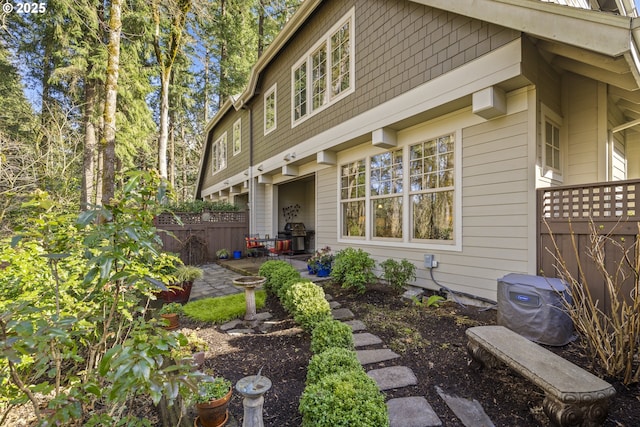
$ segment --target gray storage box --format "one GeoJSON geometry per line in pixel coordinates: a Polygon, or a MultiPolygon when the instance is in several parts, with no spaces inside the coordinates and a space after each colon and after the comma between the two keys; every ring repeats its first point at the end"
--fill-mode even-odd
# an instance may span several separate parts
{"type": "Polygon", "coordinates": [[[497,323],[508,328],[532,341],[551,346],[563,346],[573,339],[573,323],[564,306],[563,298],[570,301],[570,296],[565,282],[559,279],[511,273],[498,280],[497,307],[497,323]]]}

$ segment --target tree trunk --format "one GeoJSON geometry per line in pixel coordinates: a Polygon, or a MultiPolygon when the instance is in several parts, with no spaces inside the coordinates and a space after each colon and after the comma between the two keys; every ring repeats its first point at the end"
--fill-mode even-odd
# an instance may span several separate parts
{"type": "Polygon", "coordinates": [[[158,168],[162,179],[164,180],[168,179],[167,159],[168,135],[169,95],[169,87],[171,68],[169,67],[162,70],[161,75],[161,95],[160,118],[160,131],[158,143],[158,168]]]}
{"type": "Polygon", "coordinates": [[[120,40],[122,25],[121,14],[122,10],[122,0],[112,0],[110,12],[109,29],[108,58],[105,91],[104,124],[104,132],[102,140],[103,149],[103,171],[102,194],[102,205],[109,204],[115,193],[115,172],[116,156],[115,152],[116,136],[116,117],[117,87],[119,72],[120,40]]]}
{"type": "MultiPolygon", "coordinates": [[[[80,208],[84,210],[91,204],[96,203],[95,177],[96,167],[95,169],[96,149],[96,128],[94,122],[95,107],[97,95],[96,87],[97,83],[96,79],[87,78],[85,85],[85,100],[84,123],[84,138],[83,169],[80,208]]],[[[89,68],[87,75],[92,71],[89,68]]]]}
{"type": "Polygon", "coordinates": [[[257,57],[260,58],[263,52],[264,48],[264,31],[265,9],[265,0],[260,0],[260,4],[258,20],[258,40],[257,53],[257,57]]]}

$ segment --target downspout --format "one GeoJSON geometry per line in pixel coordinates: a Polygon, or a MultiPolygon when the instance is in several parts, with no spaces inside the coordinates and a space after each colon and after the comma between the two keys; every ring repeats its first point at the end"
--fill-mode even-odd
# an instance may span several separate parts
{"type": "Polygon", "coordinates": [[[249,119],[249,183],[249,207],[248,205],[249,213],[249,232],[252,233],[256,229],[255,206],[255,186],[253,174],[253,163],[254,165],[253,156],[254,145],[253,126],[253,112],[250,107],[243,103],[242,108],[248,111],[249,119]]]}

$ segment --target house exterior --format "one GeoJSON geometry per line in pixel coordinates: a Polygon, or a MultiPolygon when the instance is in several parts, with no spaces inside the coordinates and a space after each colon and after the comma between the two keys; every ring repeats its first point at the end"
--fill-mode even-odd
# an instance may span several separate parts
{"type": "Polygon", "coordinates": [[[442,285],[459,292],[496,300],[497,279],[509,273],[536,274],[536,188],[640,178],[640,123],[639,22],[628,0],[618,1],[446,0],[307,0],[255,65],[245,92],[227,101],[207,126],[196,197],[247,204],[251,232],[276,236],[288,222],[302,222],[314,235],[307,251],[329,245],[334,251],[351,246],[363,248],[377,260],[406,258],[418,266],[417,286],[436,289],[442,285]],[[433,255],[438,266],[431,271],[425,267],[425,255],[433,255]],[[283,217],[287,207],[298,205],[296,217],[283,217]]]}

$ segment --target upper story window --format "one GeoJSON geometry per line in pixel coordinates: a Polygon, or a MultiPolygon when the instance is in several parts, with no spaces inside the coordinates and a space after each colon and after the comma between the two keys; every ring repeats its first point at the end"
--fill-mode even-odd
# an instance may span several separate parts
{"type": "Polygon", "coordinates": [[[277,85],[273,85],[265,94],[264,97],[264,133],[265,135],[269,133],[277,128],[277,85]]]}
{"type": "Polygon", "coordinates": [[[238,155],[241,151],[241,139],[242,141],[241,132],[241,119],[239,119],[234,122],[233,127],[233,144],[232,142],[233,150],[233,155],[238,155]]]}
{"type": "Polygon", "coordinates": [[[226,168],[227,164],[227,134],[226,132],[214,142],[212,146],[212,175],[226,168]]]}
{"type": "Polygon", "coordinates": [[[541,145],[542,149],[541,157],[543,169],[542,173],[544,177],[561,182],[562,180],[562,165],[564,145],[562,139],[562,118],[548,107],[543,104],[541,106],[541,122],[542,128],[541,133],[542,141],[541,145]]]}
{"type": "Polygon", "coordinates": [[[354,8],[349,12],[320,39],[292,68],[292,122],[294,126],[352,92],[354,88],[355,61],[354,56],[354,8]]]}

